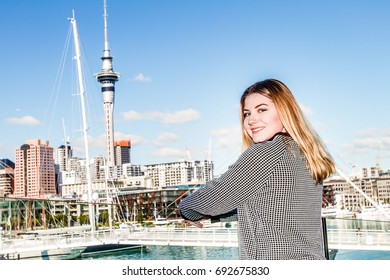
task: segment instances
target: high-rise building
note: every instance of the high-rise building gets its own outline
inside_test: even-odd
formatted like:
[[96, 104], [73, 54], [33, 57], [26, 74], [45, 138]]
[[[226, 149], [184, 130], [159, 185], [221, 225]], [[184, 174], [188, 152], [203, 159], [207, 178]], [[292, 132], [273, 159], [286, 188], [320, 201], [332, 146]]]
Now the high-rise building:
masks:
[[110, 54], [108, 43], [107, 12], [106, 11], [106, 3], [104, 0], [104, 49], [102, 58], [102, 67], [100, 72], [95, 75], [97, 80], [101, 85], [101, 91], [103, 99], [103, 103], [105, 120], [106, 149], [106, 166], [115, 166], [114, 151], [114, 125], [113, 114], [115, 98], [115, 82], [118, 81], [120, 75], [113, 70], [112, 62], [113, 58]]
[[0, 170], [2, 169], [9, 168], [14, 169], [15, 167], [15, 163], [8, 159], [0, 159]]
[[152, 178], [155, 187], [168, 187], [191, 183], [197, 182], [201, 183], [205, 183], [213, 178], [213, 163], [207, 160], [203, 161], [198, 161], [186, 160], [184, 161], [175, 162], [146, 165], [145, 166], [144, 174]]
[[23, 145], [15, 150], [15, 169], [14, 173], [15, 179], [15, 187], [13, 196], [18, 197], [30, 197], [32, 198], [43, 197], [47, 195], [56, 195], [55, 170], [53, 148], [49, 146], [49, 141], [33, 140], [29, 140]]
[[14, 189], [14, 173], [15, 163], [8, 159], [0, 159], [0, 197], [2, 197], [7, 196], [12, 194]]
[[65, 171], [69, 169], [69, 159], [73, 157], [72, 156], [73, 151], [70, 145], [61, 145], [61, 146], [57, 148], [55, 154], [56, 154], [55, 163], [59, 165], [59, 171], [61, 172]]
[[8, 165], [8, 166], [3, 167], [2, 168], [0, 164], [0, 197], [2, 197], [10, 195], [13, 193], [14, 185], [14, 169]]
[[120, 166], [131, 162], [130, 157], [131, 144], [130, 140], [122, 140], [120, 141], [116, 141], [114, 142], [115, 158], [115, 164], [116, 166]]

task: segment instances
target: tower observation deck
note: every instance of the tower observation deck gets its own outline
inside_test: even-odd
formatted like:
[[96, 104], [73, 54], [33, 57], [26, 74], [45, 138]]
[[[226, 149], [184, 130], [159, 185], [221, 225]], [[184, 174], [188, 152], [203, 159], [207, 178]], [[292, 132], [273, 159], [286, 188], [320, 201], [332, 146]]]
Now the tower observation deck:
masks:
[[115, 166], [114, 157], [114, 125], [113, 114], [115, 98], [115, 82], [119, 80], [120, 75], [113, 70], [112, 62], [113, 58], [110, 54], [110, 51], [108, 45], [108, 33], [107, 22], [106, 1], [104, 1], [104, 47], [103, 56], [101, 57], [102, 63], [102, 67], [100, 72], [95, 75], [96, 79], [101, 85], [101, 91], [103, 100], [103, 104], [105, 119], [105, 129], [106, 151], [106, 164], [109, 166]]

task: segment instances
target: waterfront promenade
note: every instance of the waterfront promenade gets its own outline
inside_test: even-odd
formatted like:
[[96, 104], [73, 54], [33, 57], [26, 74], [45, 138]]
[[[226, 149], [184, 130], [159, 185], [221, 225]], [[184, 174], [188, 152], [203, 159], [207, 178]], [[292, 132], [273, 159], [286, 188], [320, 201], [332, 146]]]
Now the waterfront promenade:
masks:
[[[22, 238], [14, 239], [0, 238], [0, 255], [7, 256], [11, 255], [16, 256], [28, 253], [28, 251], [64, 249], [68, 248], [82, 248], [90, 246], [96, 246], [108, 244], [121, 246], [125, 245], [130, 246], [134, 245], [149, 246], [192, 246], [215, 247], [238, 247], [237, 227], [232, 227], [228, 228], [224, 227], [206, 227], [201, 229], [193, 227], [177, 227], [172, 226], [160, 226], [145, 228], [140, 227], [105, 230], [74, 232], [63, 235], [59, 234], [47, 236], [33, 235]], [[347, 226], [336, 228], [332, 227], [327, 229], [328, 248], [332, 250], [357, 250], [390, 251], [390, 231], [385, 223], [376, 228], [369, 226], [356, 229], [352, 227]]]
[[[132, 244], [145, 245], [174, 246], [207, 246], [238, 247], [237, 229], [213, 228], [200, 229], [192, 228], [183, 229], [165, 228], [161, 228], [157, 229], [153, 228], [145, 231], [135, 232], [127, 238]], [[329, 249], [360, 250], [381, 250], [390, 251], [390, 232], [381, 230], [345, 230], [333, 229], [328, 231], [328, 245]]]

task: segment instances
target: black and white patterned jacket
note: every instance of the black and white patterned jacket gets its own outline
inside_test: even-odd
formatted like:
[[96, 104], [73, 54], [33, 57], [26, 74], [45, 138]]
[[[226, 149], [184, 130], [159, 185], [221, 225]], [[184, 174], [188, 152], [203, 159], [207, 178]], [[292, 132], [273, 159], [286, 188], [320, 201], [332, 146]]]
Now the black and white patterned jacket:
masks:
[[289, 136], [282, 134], [278, 134], [272, 139], [262, 143], [255, 144], [248, 148], [239, 158], [221, 177], [208, 182], [204, 188], [198, 190], [184, 199], [180, 205], [181, 216], [185, 219], [195, 221], [211, 215], [212, 219], [228, 216], [232, 213], [237, 213], [239, 232], [239, 250], [241, 259], [325, 259], [323, 244], [321, 218], [322, 186], [315, 183], [306, 167], [306, 162], [296, 142]]

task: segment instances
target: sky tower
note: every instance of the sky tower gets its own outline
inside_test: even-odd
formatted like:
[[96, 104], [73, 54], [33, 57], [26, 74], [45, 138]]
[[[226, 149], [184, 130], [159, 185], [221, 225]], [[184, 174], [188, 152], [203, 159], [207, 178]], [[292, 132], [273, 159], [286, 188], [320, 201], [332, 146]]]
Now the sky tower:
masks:
[[104, 46], [103, 55], [101, 58], [102, 62], [102, 66], [101, 71], [97, 74], [95, 76], [97, 80], [101, 85], [101, 91], [103, 99], [103, 103], [105, 119], [106, 157], [106, 166], [114, 166], [114, 125], [113, 114], [115, 95], [115, 83], [119, 78], [119, 73], [113, 71], [112, 62], [113, 58], [110, 54], [110, 51], [108, 45], [108, 36], [106, 4], [106, 0], [104, 0]]

